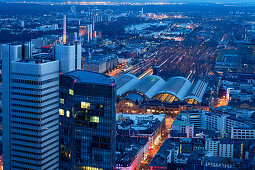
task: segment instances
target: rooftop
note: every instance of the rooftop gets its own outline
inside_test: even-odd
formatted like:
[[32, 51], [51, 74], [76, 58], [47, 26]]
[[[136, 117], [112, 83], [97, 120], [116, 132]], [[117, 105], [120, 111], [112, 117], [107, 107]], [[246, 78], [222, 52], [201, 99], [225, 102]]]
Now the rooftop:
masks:
[[154, 75], [151, 75], [147, 76], [142, 79], [136, 84], [134, 86], [131, 90], [132, 91], [136, 91], [141, 93], [145, 95], [149, 98], [152, 98], [158, 91], [160, 89], [164, 86], [165, 82], [161, 77]]
[[163, 120], [164, 122], [165, 116], [165, 114], [156, 115], [148, 114], [143, 115], [137, 114], [118, 114], [116, 115], [117, 125], [117, 130], [118, 134], [127, 134], [125, 133], [132, 134], [141, 134], [139, 133], [146, 134], [152, 134], [158, 127]]
[[191, 87], [192, 83], [187, 79], [183, 77], [174, 77], [170, 79], [165, 83], [165, 84], [163, 88], [161, 89], [159, 93], [167, 93], [171, 94], [175, 96], [180, 100], [184, 100], [183, 99], [186, 95]]
[[193, 124], [185, 121], [176, 119], [173, 123], [172, 125], [176, 125], [187, 126], [193, 126]]
[[172, 139], [168, 138], [170, 139], [166, 139], [163, 144], [158, 151], [150, 163], [149, 166], [163, 167], [167, 167], [168, 162], [167, 158], [171, 149], [176, 149], [174, 150], [178, 149], [176, 147], [178, 146], [174, 146], [173, 143]]
[[125, 136], [126, 137], [118, 136], [116, 137], [118, 146], [117, 144], [116, 160], [116, 164], [120, 167], [126, 167], [130, 166], [133, 162], [136, 156], [140, 151], [148, 142], [148, 138], [133, 137], [129, 137]]
[[[171, 103], [174, 101], [182, 101], [186, 100], [193, 99], [199, 103], [201, 103], [208, 84], [201, 80], [195, 81], [195, 83], [191, 83], [190, 80], [179, 76], [170, 78], [166, 83], [160, 76], [152, 75], [146, 76], [140, 80], [135, 76], [131, 74], [125, 74], [117, 78], [117, 95], [123, 99], [127, 99], [123, 96], [128, 96], [132, 93], [138, 93], [146, 99], [151, 99], [160, 100], [164, 102]], [[141, 100], [136, 97], [132, 98], [128, 98], [135, 102]]]
[[14, 62], [26, 63], [33, 64], [41, 64], [46, 63], [54, 61], [49, 59], [34, 58], [32, 59], [26, 59], [15, 61]]
[[241, 129], [246, 130], [255, 130], [253, 126], [245, 125], [243, 126], [232, 127], [234, 128], [232, 129], [238, 129], [236, 130], [240, 129], [241, 131]]
[[205, 162], [222, 163], [220, 164], [233, 164], [231, 165], [235, 164], [233, 160], [240, 161], [241, 162], [244, 160], [240, 159], [235, 159], [237, 158], [234, 159], [221, 157], [217, 157], [213, 156], [214, 157], [207, 157], [205, 158]]
[[140, 81], [139, 80], [136, 76], [135, 76], [131, 74], [124, 74], [120, 76], [116, 79], [117, 81], [116, 85], [118, 90], [117, 91], [117, 95], [121, 96], [123, 94], [127, 91], [133, 86]]
[[76, 82], [77, 80], [77, 83], [91, 83], [95, 84], [104, 85], [114, 86], [116, 81], [115, 80], [113, 77], [103, 74], [95, 72], [91, 72], [82, 70], [75, 70], [77, 71], [68, 72], [70, 73], [66, 73], [63, 75], [69, 76], [75, 79]]

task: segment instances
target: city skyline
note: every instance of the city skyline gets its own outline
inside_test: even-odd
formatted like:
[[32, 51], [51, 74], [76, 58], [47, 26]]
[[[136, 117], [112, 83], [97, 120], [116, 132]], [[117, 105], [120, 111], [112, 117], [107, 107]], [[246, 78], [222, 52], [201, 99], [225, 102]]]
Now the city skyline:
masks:
[[186, 0], [175, 3], [156, 1], [97, 1], [70, 1], [66, 2], [62, 1], [45, 1], [27, 2], [9, 1], [1, 2], [0, 9], [0, 169], [17, 170], [25, 169], [42, 170], [162, 170], [239, 169], [254, 170], [255, 164], [255, 9], [251, 1], [224, 1], [224, 3], [213, 1], [193, 1]]
[[[252, 0], [205, 0], [207, 1], [201, 0], [152, 0], [148, 1], [142, 0], [133, 0], [129, 1], [125, 0], [109, 0], [107, 1], [99, 0], [95, 2], [108, 2], [125, 3], [134, 3], [138, 2], [143, 3], [158, 3], [162, 2], [167, 3], [223, 3], [221, 4], [227, 3], [231, 3], [236, 4], [234, 3], [240, 4], [244, 4], [248, 3], [250, 4], [254, 4], [254, 1]], [[85, 0], [87, 1], [81, 0], [45, 0], [32, 0], [29, 2], [70, 2], [94, 2], [91, 0]], [[3, 2], [21, 2], [23, 1], [15, 0], [0, 0]]]

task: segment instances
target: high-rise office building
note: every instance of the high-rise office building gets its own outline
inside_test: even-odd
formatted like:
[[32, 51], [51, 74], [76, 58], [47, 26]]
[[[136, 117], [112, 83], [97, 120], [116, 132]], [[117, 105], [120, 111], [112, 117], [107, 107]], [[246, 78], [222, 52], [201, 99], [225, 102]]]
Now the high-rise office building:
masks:
[[77, 42], [76, 42], [72, 44], [59, 44], [54, 46], [54, 55], [56, 60], [59, 60], [60, 64], [60, 72], [62, 73], [66, 73], [74, 70], [81, 69], [81, 44], [80, 44]]
[[7, 45], [3, 44], [2, 46], [1, 44], [2, 64], [3, 62], [2, 71], [3, 73], [2, 78], [3, 84], [2, 88], [3, 88], [2, 94], [2, 98], [4, 99], [2, 104], [3, 104], [2, 110], [3, 110], [2, 124], [3, 130], [3, 156], [4, 168], [9, 169], [10, 169], [11, 164], [11, 160], [10, 155], [11, 157], [10, 146], [10, 105], [9, 101], [10, 97], [10, 62], [14, 60], [17, 60], [22, 58], [22, 45], [18, 45], [14, 44]]
[[4, 169], [42, 169], [40, 170], [58, 169], [59, 165], [59, 118], [58, 114], [59, 102], [59, 62], [55, 61], [35, 59], [29, 59], [29, 46], [23, 45], [2, 45], [3, 67], [3, 138], [3, 155]]
[[113, 170], [115, 166], [116, 134], [116, 112], [115, 108], [116, 100], [116, 94], [115, 79], [109, 76], [103, 74], [79, 70], [60, 75], [60, 107], [59, 111], [60, 117], [60, 168], [68, 170], [70, 169], [97, 170]]

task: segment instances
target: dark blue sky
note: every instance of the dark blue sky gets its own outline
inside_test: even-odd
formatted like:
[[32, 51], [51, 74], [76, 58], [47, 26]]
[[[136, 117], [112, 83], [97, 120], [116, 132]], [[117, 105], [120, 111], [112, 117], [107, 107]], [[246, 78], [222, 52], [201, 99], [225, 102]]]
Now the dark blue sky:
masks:
[[[26, 1], [43, 2], [59, 2], [76, 1], [85, 1], [89, 2], [98, 1], [104, 1], [121, 2], [169, 2], [169, 3], [173, 2], [177, 2], [181, 3], [182, 2], [187, 3], [198, 2], [209, 3], [207, 2], [213, 3], [217, 3], [215, 2], [227, 4], [233, 3], [236, 4], [255, 4], [255, 0], [26, 0]], [[0, 0], [0, 2], [9, 1], [23, 1], [21, 0]]]
[[[145, 1], [149, 2], [147, 1], [156, 2], [163, 2], [161, 1], [167, 2], [165, 1], [170, 2], [225, 2], [232, 3], [230, 2], [235, 3], [241, 3], [254, 2], [255, 4], [255, 0], [123, 0], [121, 1], [130, 2]], [[58, 2], [65, 1], [73, 1], [71, 0], [28, 0], [29, 1], [43, 1], [47, 2], [48, 1], [50, 2], [55, 1], [60, 1]], [[73, 0], [74, 1], [118, 1], [116, 0]], [[22, 1], [20, 0], [0, 0], [1, 1]]]

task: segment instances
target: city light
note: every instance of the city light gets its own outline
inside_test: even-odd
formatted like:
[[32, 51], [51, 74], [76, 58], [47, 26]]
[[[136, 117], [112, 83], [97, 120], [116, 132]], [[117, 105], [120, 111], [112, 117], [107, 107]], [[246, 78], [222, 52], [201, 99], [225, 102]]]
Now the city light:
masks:
[[255, 167], [254, 159], [255, 143], [255, 17], [254, 0], [238, 1], [211, 0], [210, 2], [186, 0], [175, 3], [159, 1], [110, 1], [60, 0], [56, 1], [42, 0], [22, 1], [16, 0], [2, 0], [0, 6], [0, 169], [49, 169], [122, 170], [195, 169], [251, 169]]

